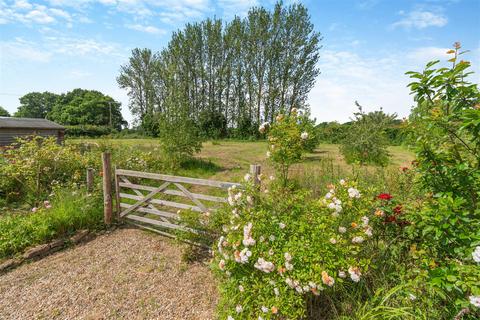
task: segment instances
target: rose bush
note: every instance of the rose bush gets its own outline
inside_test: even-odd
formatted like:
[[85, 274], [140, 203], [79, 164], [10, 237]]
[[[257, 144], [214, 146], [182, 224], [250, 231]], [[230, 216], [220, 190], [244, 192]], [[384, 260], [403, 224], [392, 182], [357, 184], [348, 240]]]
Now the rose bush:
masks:
[[229, 217], [223, 231], [215, 247], [214, 267], [221, 279], [222, 300], [219, 307], [221, 319], [294, 319], [304, 317], [306, 313], [306, 300], [308, 296], [333, 295], [339, 290], [355, 290], [369, 271], [373, 247], [368, 244], [372, 241], [375, 231], [372, 227], [370, 221], [375, 218], [373, 209], [375, 200], [358, 190], [355, 183], [342, 180], [336, 185], [331, 185], [328, 193], [320, 199], [312, 199], [306, 191], [289, 192], [264, 185], [265, 189], [261, 191], [248, 182], [245, 190], [234, 188], [229, 190], [229, 206], [217, 214]]

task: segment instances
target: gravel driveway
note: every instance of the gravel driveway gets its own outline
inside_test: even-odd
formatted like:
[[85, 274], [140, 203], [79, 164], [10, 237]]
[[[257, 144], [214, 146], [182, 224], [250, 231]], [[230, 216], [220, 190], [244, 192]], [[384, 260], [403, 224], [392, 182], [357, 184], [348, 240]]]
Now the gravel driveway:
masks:
[[207, 267], [202, 264], [187, 264], [181, 261], [181, 251], [180, 246], [167, 238], [135, 229], [124, 228], [98, 237], [90, 242], [55, 254], [38, 261], [23, 265], [8, 273], [0, 276], [0, 319], [166, 319], [213, 319], [217, 298], [215, 282]]

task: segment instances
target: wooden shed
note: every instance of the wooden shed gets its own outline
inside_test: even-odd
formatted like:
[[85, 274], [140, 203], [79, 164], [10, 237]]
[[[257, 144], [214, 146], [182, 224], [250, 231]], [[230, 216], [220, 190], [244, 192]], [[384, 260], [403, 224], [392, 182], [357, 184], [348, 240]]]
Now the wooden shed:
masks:
[[57, 138], [57, 143], [61, 144], [64, 140], [65, 127], [46, 119], [28, 118], [0, 117], [0, 146], [6, 146], [14, 143], [16, 137], [23, 137], [35, 135], [46, 137], [53, 136]]

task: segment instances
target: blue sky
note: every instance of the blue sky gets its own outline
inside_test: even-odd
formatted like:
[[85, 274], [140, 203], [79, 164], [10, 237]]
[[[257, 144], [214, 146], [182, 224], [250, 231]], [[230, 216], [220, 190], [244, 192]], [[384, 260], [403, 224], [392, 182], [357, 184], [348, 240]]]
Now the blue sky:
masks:
[[[115, 80], [120, 66], [127, 61], [131, 49], [142, 46], [160, 51], [168, 42], [171, 32], [192, 21], [199, 21], [207, 17], [230, 19], [235, 15], [244, 16], [250, 6], [261, 5], [270, 8], [276, 3], [272, 0], [50, 0], [40, 1], [0, 0], [0, 105], [13, 113], [19, 105], [18, 97], [32, 91], [49, 91], [59, 93], [79, 87], [99, 90], [122, 102], [122, 112], [127, 120], [131, 121], [126, 92], [118, 88]], [[400, 117], [407, 116], [413, 101], [406, 87], [408, 79], [403, 73], [409, 70], [418, 70], [430, 59], [445, 59], [445, 53], [455, 41], [460, 41], [465, 49], [471, 50], [466, 59], [471, 61], [476, 75], [472, 80], [479, 83], [480, 49], [480, 0], [424, 0], [420, 1], [400, 0], [306, 0], [301, 2], [308, 7], [315, 27], [323, 36], [319, 66], [321, 73], [309, 97], [312, 114], [320, 121], [347, 121], [355, 109], [353, 101], [357, 100], [369, 110], [380, 107], [389, 112], [396, 112]]]

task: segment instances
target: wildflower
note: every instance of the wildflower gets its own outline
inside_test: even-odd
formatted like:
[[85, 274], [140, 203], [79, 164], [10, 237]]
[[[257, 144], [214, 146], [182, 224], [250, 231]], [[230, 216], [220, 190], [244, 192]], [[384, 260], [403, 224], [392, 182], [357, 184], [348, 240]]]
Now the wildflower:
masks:
[[37, 213], [38, 208], [36, 207], [34, 207], [30, 210], [35, 213], [36, 211]]
[[284, 255], [286, 261], [291, 261], [292, 257], [287, 251]]
[[272, 306], [271, 309], [272, 314], [277, 314], [278, 312], [278, 308], [274, 306]]
[[275, 178], [272, 174], [270, 177], [269, 175], [269, 180], [273, 181]]
[[239, 285], [238, 288], [240, 292], [244, 292], [244, 287], [241, 285]]
[[51, 209], [53, 207], [49, 204], [47, 205], [45, 205], [46, 210], [47, 209]]
[[286, 278], [285, 281], [288, 286], [292, 288], [294, 287], [294, 284], [291, 278]]
[[279, 294], [279, 289], [275, 287], [274, 290], [275, 295], [278, 296], [279, 296], [280, 292]]
[[326, 285], [331, 287], [332, 286], [333, 286], [335, 281], [334, 280], [332, 277], [330, 277], [326, 271], [322, 271], [321, 276], [322, 274], [322, 282]]
[[244, 264], [248, 262], [249, 257], [251, 257], [252, 253], [248, 248], [244, 248], [242, 251], [238, 252], [238, 250], [234, 252], [235, 261], [240, 263]]
[[274, 235], [270, 235], [269, 238], [269, 239], [271, 242], [275, 241], [276, 237]]
[[325, 195], [326, 200], [327, 199], [333, 198], [332, 197], [333, 195], [329, 192]]
[[221, 236], [218, 242], [217, 246], [219, 253], [222, 253], [223, 252], [222, 247], [223, 242], [225, 239], [225, 237], [223, 236]]
[[267, 307], [263, 306], [261, 308], [262, 312], [267, 313], [269, 310]]
[[282, 120], [283, 120], [283, 116], [284, 115], [280, 114], [276, 116], [276, 121], [278, 122]]
[[416, 296], [411, 293], [409, 293], [409, 296], [410, 300], [414, 301], [415, 299], [416, 301]]
[[314, 295], [318, 296], [319, 294], [319, 290], [318, 292], [317, 288], [311, 288], [310, 290]]
[[344, 271], [340, 271], [339, 270], [338, 275], [340, 278], [345, 278], [346, 277], [346, 273]]
[[266, 152], [266, 157], [269, 158], [271, 157], [271, 152], [269, 151]]
[[383, 200], [387, 200], [387, 201], [392, 199], [393, 198], [390, 194], [386, 193], [382, 193], [378, 195], [377, 198]]
[[264, 318], [260, 316], [259, 315], [258, 320], [264, 320]]
[[245, 246], [250, 246], [255, 244], [257, 242], [252, 238], [251, 234], [251, 230], [253, 226], [251, 222], [249, 222], [245, 227], [244, 225], [243, 235], [244, 233], [244, 238], [242, 242]]
[[293, 264], [291, 264], [291, 263], [287, 261], [286, 263], [285, 261], [285, 266], [286, 270], [290, 271], [293, 270]]
[[241, 192], [237, 193], [234, 197], [235, 202], [236, 201], [240, 200], [243, 194], [241, 193], [243, 192]]
[[262, 123], [259, 127], [259, 131], [260, 133], [264, 133], [269, 125], [269, 123], [267, 122]]
[[480, 308], [480, 296], [469, 296], [469, 300], [471, 304], [479, 308]]
[[339, 182], [342, 186], [346, 184], [346, 181], [343, 179], [342, 178]]
[[251, 177], [251, 176], [248, 172], [246, 175], [245, 173], [244, 179], [246, 182], [250, 181]]
[[480, 263], [480, 246], [477, 246], [473, 252], [472, 253], [473, 260], [478, 263]]
[[227, 318], [227, 320], [234, 320], [234, 318], [233, 317], [229, 315]]
[[360, 236], [355, 236], [357, 237], [352, 238], [352, 243], [357, 244], [357, 243], [359, 244], [363, 242], [364, 240], [364, 238]]
[[399, 214], [403, 213], [402, 212], [402, 205], [397, 205], [397, 206], [393, 208], [393, 212], [398, 215]]
[[337, 243], [336, 239], [332, 238], [328, 241], [330, 241], [330, 243], [335, 244]]
[[355, 222], [352, 222], [351, 225], [352, 228], [357, 228], [358, 226], [359, 225]]
[[273, 263], [265, 260], [262, 258], [258, 258], [257, 262], [254, 265], [254, 267], [266, 273], [269, 273], [275, 270], [275, 267]]
[[372, 230], [372, 229], [370, 226], [366, 228], [364, 232], [366, 236], [367, 235], [369, 237], [371, 237], [373, 235]]
[[254, 202], [252, 197], [251, 196], [247, 196], [246, 200], [247, 198], [247, 203], [251, 205], [253, 205]]
[[340, 226], [338, 229], [339, 233], [343, 233], [342, 234], [346, 232], [348, 230], [344, 227]]
[[43, 202], [45, 206], [50, 205], [50, 202], [47, 200], [46, 200]]
[[308, 135], [309, 136], [307, 132], [303, 132], [301, 135], [301, 139], [304, 140], [308, 139]]
[[350, 198], [360, 198], [361, 194], [360, 194], [359, 190], [356, 189], [351, 187], [347, 190]]
[[376, 209], [375, 214], [374, 212], [375, 216], [380, 217], [384, 216], [384, 211], [380, 209]]
[[279, 223], [280, 230], [281, 229], [283, 229], [287, 226], [283, 223]]
[[367, 226], [369, 222], [369, 218], [367, 216], [364, 216], [360, 219], [362, 220], [362, 224], [365, 228]]
[[222, 259], [222, 261], [221, 259], [218, 265], [219, 267], [222, 271], [225, 269], [225, 260]]
[[292, 114], [296, 114], [298, 110], [297, 108], [292, 108], [291, 111]]
[[350, 273], [350, 278], [355, 282], [359, 282], [360, 280], [361, 273], [358, 267], [351, 267], [348, 269], [349, 275]]
[[272, 248], [271, 248], [268, 253], [269, 253], [270, 256], [274, 255], [274, 252]]
[[243, 307], [241, 305], [237, 305], [236, 307], [236, 311], [237, 313], [241, 313], [243, 311]]

